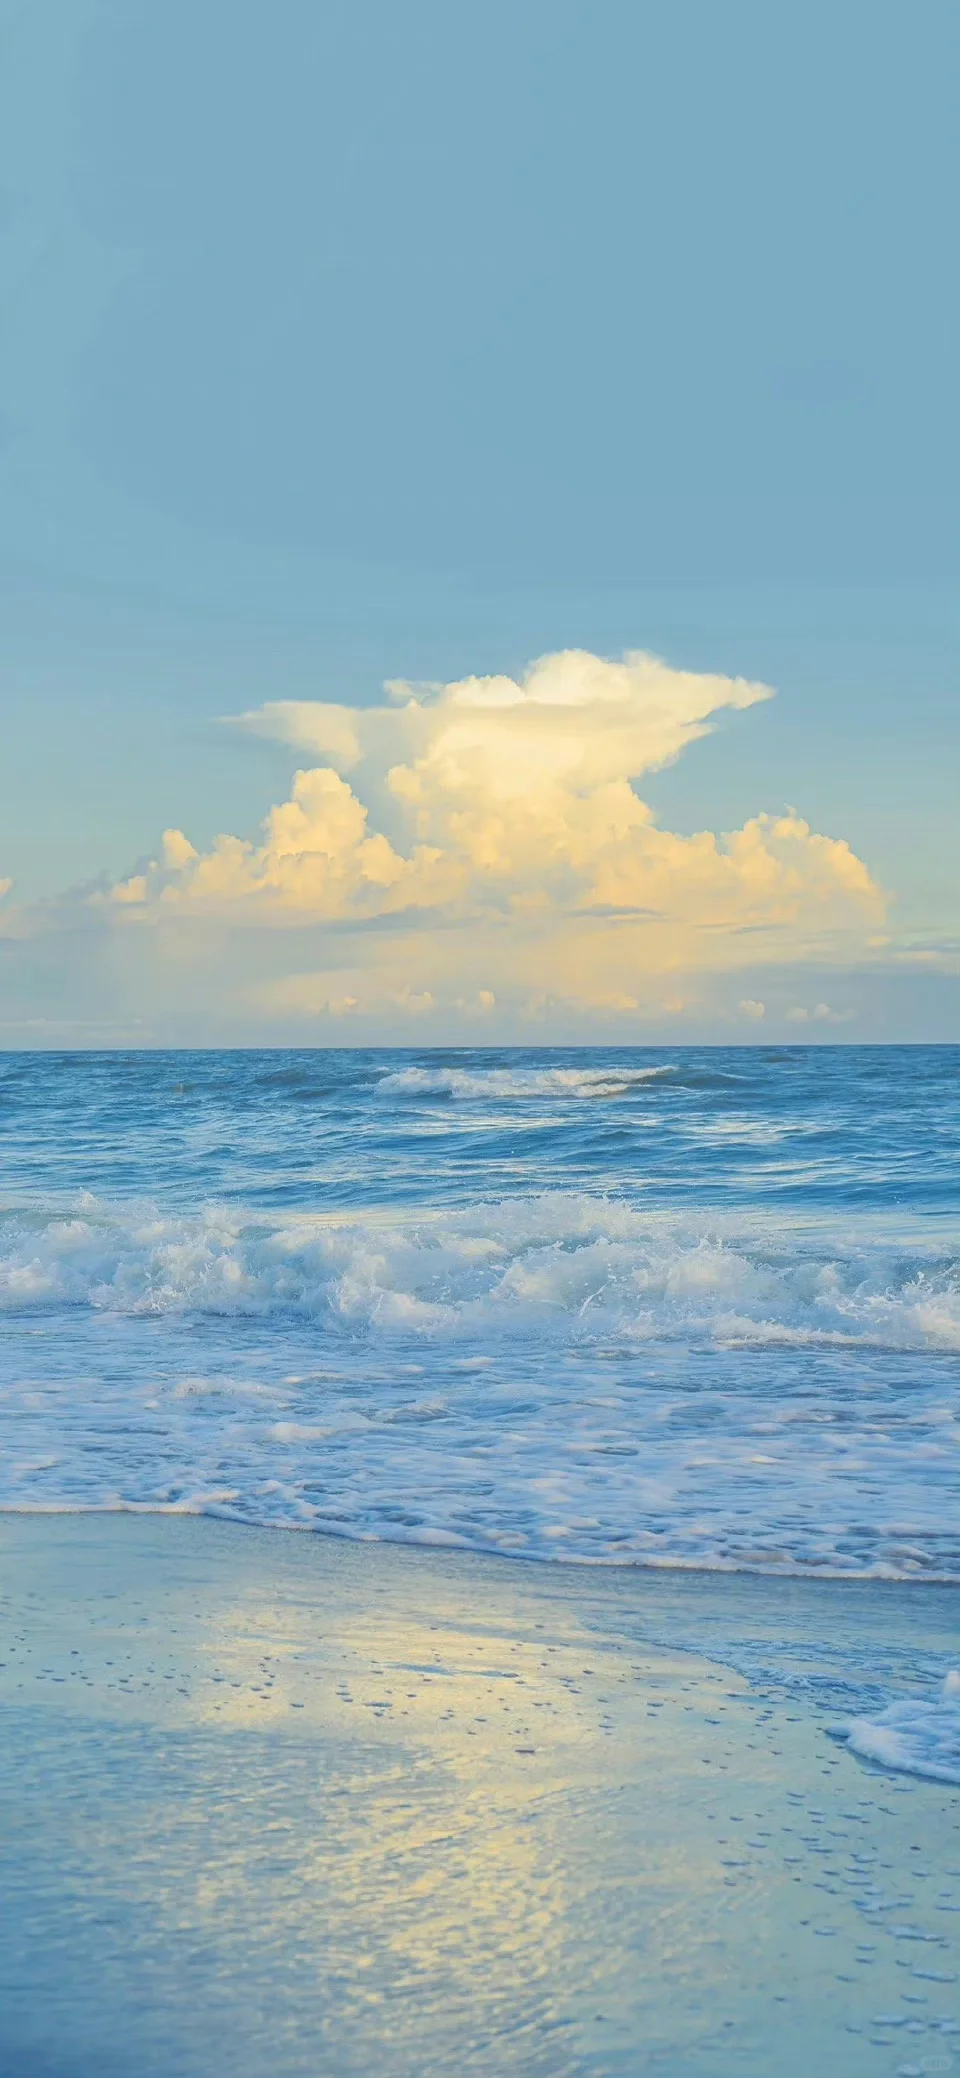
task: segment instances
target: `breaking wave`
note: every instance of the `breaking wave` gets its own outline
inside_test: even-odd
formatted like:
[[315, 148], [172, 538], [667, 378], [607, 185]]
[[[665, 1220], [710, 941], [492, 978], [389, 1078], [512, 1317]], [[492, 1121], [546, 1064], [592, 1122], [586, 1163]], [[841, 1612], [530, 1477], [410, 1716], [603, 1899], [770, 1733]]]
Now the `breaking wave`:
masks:
[[426, 1338], [520, 1338], [580, 1345], [621, 1337], [636, 1345], [680, 1336], [743, 1348], [790, 1346], [960, 1351], [960, 1268], [954, 1259], [873, 1241], [838, 1251], [836, 1234], [820, 1240], [758, 1221], [753, 1227], [647, 1214], [621, 1202], [558, 1193], [411, 1218], [392, 1212], [348, 1218], [300, 1214], [281, 1223], [215, 1206], [179, 1218], [145, 1207], [133, 1213], [87, 1201], [68, 1212], [7, 1215], [0, 1225], [0, 1308], [12, 1312], [82, 1307], [123, 1314], [301, 1315], [334, 1332]]
[[[960, 1580], [956, 1487], [960, 1460], [957, 1055], [954, 1051], [775, 1049], [497, 1051], [0, 1057], [0, 1142], [8, 1197], [0, 1202], [0, 1507], [191, 1509], [260, 1524], [578, 1562]], [[835, 1714], [874, 1713], [881, 1696], [839, 1702]]]
[[509, 1067], [473, 1069], [412, 1066], [385, 1074], [378, 1084], [379, 1092], [412, 1096], [443, 1096], [472, 1101], [549, 1098], [588, 1099], [621, 1096], [677, 1072], [671, 1064], [634, 1068]]

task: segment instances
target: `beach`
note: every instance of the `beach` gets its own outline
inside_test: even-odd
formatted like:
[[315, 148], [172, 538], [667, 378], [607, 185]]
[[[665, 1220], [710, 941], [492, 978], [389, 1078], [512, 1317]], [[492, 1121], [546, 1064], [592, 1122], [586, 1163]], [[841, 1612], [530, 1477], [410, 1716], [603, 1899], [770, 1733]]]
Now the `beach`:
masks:
[[957, 7], [357, 4], [3, 0], [0, 906], [0, 2078], [960, 2078], [960, 915], [952, 237]]
[[868, 1764], [836, 1737], [846, 1698], [906, 1687], [956, 1647], [958, 1588], [542, 1565], [142, 1514], [53, 1515], [0, 1519], [3, 1586], [0, 1927], [2, 2069], [9, 2078], [317, 2072], [600, 2074], [875, 2073], [951, 2071], [959, 2038], [960, 1799], [956, 1785]]
[[0, 1059], [5, 1200], [0, 1208], [0, 1728], [0, 2078], [300, 2078], [500, 2078], [799, 2078], [952, 2071], [960, 2049], [960, 1603], [956, 1050], [720, 1047], [14, 1055]]

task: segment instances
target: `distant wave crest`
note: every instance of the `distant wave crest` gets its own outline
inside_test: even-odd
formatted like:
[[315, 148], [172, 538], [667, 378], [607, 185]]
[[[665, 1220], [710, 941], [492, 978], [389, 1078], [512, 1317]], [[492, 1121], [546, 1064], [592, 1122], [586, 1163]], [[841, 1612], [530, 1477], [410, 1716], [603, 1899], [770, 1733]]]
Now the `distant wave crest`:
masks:
[[378, 1084], [379, 1092], [412, 1096], [446, 1096], [466, 1101], [515, 1100], [546, 1098], [590, 1099], [619, 1096], [677, 1072], [670, 1064], [642, 1067], [506, 1067], [472, 1068], [412, 1066], [386, 1074]]

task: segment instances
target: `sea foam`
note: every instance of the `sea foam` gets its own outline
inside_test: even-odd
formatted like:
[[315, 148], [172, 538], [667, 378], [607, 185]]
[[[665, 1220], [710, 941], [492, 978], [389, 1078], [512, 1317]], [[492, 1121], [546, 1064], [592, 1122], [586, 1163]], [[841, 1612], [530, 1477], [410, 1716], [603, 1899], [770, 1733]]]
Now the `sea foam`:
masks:
[[938, 1696], [931, 1699], [912, 1697], [894, 1702], [873, 1716], [856, 1717], [837, 1729], [836, 1736], [844, 1738], [851, 1749], [865, 1759], [887, 1768], [947, 1783], [960, 1783], [960, 1671], [954, 1670], [947, 1674]]
[[378, 1083], [381, 1096], [444, 1096], [481, 1103], [499, 1099], [534, 1100], [545, 1097], [587, 1100], [625, 1095], [677, 1072], [670, 1064], [641, 1067], [609, 1067], [600, 1068], [555, 1066], [486, 1068], [428, 1067], [413, 1065], [385, 1074]]
[[298, 1214], [279, 1221], [214, 1205], [176, 1217], [152, 1207], [110, 1207], [88, 1199], [76, 1211], [9, 1213], [0, 1225], [0, 1307], [12, 1313], [66, 1306], [121, 1313], [309, 1316], [328, 1332], [407, 1333], [416, 1337], [511, 1337], [581, 1346], [617, 1335], [637, 1343], [681, 1337], [752, 1348], [797, 1345], [955, 1351], [960, 1349], [960, 1272], [953, 1255], [861, 1239], [846, 1243], [769, 1223], [652, 1215], [618, 1201], [558, 1193], [417, 1215], [375, 1210], [360, 1216]]

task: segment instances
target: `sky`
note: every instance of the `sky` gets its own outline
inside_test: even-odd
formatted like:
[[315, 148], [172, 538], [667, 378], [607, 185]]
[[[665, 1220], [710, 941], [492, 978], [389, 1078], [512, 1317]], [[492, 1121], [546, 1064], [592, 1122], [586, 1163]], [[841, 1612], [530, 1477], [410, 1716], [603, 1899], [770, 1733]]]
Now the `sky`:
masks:
[[957, 570], [956, 10], [951, 0], [810, 0], [802, 9], [716, 0], [405, 0], [0, 0], [0, 1047], [960, 1040], [960, 724]]

